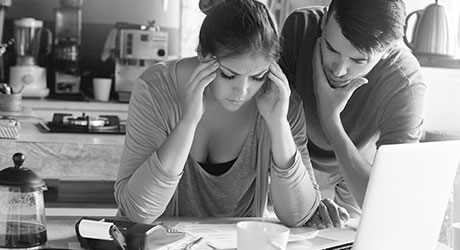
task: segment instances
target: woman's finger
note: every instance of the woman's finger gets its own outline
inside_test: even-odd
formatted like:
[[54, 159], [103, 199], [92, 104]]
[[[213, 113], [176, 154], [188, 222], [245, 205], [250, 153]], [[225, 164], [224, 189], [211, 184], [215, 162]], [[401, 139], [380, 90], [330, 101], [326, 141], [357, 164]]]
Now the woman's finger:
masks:
[[215, 59], [209, 61], [204, 63], [200, 63], [197, 67], [192, 73], [190, 77], [191, 81], [191, 88], [195, 88], [199, 81], [205, 77], [205, 76], [209, 75], [215, 71], [216, 71], [219, 65], [218, 61]]
[[268, 76], [271, 81], [284, 93], [289, 93], [290, 89], [288, 84], [287, 83], [287, 79], [284, 74], [279, 67], [278, 65], [278, 68], [275, 64], [271, 64], [269, 70]]
[[286, 76], [282, 70], [278, 63], [275, 62], [270, 65], [270, 70], [274, 70], [272, 72], [280, 79], [282, 84], [284, 85], [286, 89], [290, 89], [288, 80]]
[[216, 73], [214, 72], [210, 74], [205, 76], [200, 80], [196, 86], [195, 91], [200, 91], [198, 92], [203, 93], [205, 88], [215, 79], [216, 75]]

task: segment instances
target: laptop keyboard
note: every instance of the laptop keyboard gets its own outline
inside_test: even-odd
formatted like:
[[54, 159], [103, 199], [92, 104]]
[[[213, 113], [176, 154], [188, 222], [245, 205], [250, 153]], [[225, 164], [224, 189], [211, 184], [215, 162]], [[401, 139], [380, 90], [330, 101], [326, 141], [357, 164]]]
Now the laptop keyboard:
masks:
[[325, 250], [351, 250], [353, 246], [353, 243], [348, 243], [341, 245], [328, 248], [324, 249]]

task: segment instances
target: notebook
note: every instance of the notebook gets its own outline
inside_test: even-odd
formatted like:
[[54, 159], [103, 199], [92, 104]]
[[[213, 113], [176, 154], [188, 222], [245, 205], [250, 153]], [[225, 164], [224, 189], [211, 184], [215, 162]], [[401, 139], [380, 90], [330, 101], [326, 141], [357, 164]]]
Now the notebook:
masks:
[[288, 249], [320, 250], [327, 249], [350, 249], [351, 242], [354, 250], [395, 250], [402, 249], [432, 250], [436, 249], [439, 234], [453, 183], [460, 160], [460, 140], [452, 141], [430, 142], [406, 144], [383, 145], [377, 151], [367, 189], [357, 232], [355, 234], [351, 228], [321, 230], [317, 238], [288, 245]]

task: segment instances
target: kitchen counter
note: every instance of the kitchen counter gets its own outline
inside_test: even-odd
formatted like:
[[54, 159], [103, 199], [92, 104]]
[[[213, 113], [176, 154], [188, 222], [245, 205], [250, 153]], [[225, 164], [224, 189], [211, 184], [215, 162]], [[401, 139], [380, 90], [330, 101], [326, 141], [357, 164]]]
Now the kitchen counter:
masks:
[[[48, 240], [45, 247], [59, 249], [66, 249], [70, 248], [75, 249], [81, 248], [76, 234], [75, 227], [76, 223], [83, 217], [81, 215], [75, 214], [52, 216], [46, 210], [46, 223]], [[173, 228], [180, 222], [185, 222], [193, 224], [209, 224], [207, 225], [213, 224], [217, 228], [224, 228], [228, 230], [230, 224], [245, 220], [258, 220], [261, 218], [239, 218], [235, 217], [217, 218], [210, 217], [206, 218], [178, 217], [161, 217], [155, 222], [164, 224], [168, 227]], [[206, 226], [194, 228], [193, 232], [189, 231], [192, 229], [186, 230], [190, 233], [192, 233], [196, 236], [200, 236], [207, 237], [211, 236]], [[114, 217], [111, 212], [107, 213], [97, 214], [99, 211], [96, 210], [85, 216], [120, 219], [124, 219], [119, 217]], [[287, 250], [292, 249], [305, 249], [305, 246], [313, 244], [299, 241], [299, 242], [288, 243]], [[228, 232], [217, 230], [212, 235], [217, 238], [216, 233], [221, 233], [222, 241], [225, 237], [226, 241], [232, 240], [228, 238]], [[435, 250], [452, 250], [451, 248], [441, 243], [438, 243]], [[319, 231], [319, 237], [328, 237], [327, 229], [324, 231]], [[310, 232], [312, 229], [304, 228], [305, 229], [296, 228], [296, 231]], [[348, 223], [357, 228], [357, 220], [352, 220]], [[213, 247], [202, 247], [199, 249], [216, 249]], [[277, 222], [277, 219], [272, 220]], [[398, 249], [397, 244], [395, 249]], [[348, 231], [351, 229], [344, 229]]]
[[21, 125], [21, 129], [19, 139], [15, 140], [17, 143], [24, 142], [49, 143], [79, 144], [80, 145], [111, 145], [116, 146], [123, 145], [124, 141], [124, 135], [110, 134], [95, 134], [73, 133], [46, 133], [43, 129], [39, 124], [41, 122], [46, 122], [39, 119], [34, 120], [20, 120]]
[[24, 99], [22, 104], [23, 112], [17, 118], [21, 124], [21, 128], [18, 139], [0, 139], [0, 169], [13, 166], [12, 157], [14, 153], [19, 152], [23, 153], [25, 157], [24, 166], [31, 169], [44, 179], [49, 189], [45, 194], [45, 199], [53, 206], [59, 203], [92, 203], [88, 206], [98, 205], [114, 207], [113, 190], [113, 186], [118, 169], [124, 141], [124, 135], [104, 134], [58, 133], [47, 133], [37, 124], [41, 122], [45, 123], [52, 120], [52, 114], [58, 112], [79, 115], [83, 112], [89, 115], [117, 115], [122, 119], [126, 119], [128, 105], [120, 103], [73, 102], [55, 101], [31, 100]]
[[111, 102], [99, 102], [95, 101], [91, 102], [66, 101], [60, 100], [51, 100], [47, 99], [43, 100], [39, 99], [23, 99], [22, 105], [26, 107], [32, 107], [38, 116], [46, 120], [51, 120], [53, 112], [59, 111], [65, 113], [73, 113], [76, 115], [81, 115], [82, 111], [89, 115], [117, 115], [123, 120], [127, 119], [128, 105], [127, 103]]

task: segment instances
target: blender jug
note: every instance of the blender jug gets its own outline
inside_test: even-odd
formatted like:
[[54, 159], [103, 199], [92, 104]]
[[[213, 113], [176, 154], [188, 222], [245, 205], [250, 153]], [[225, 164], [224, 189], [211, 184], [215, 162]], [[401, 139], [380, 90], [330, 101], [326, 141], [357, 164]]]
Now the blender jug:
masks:
[[[24, 65], [22, 66], [31, 65], [38, 65], [38, 58], [40, 47], [41, 33], [43, 29], [43, 22], [32, 18], [22, 18], [24, 19], [14, 20], [14, 29], [15, 49], [17, 56], [17, 61], [16, 65]], [[51, 49], [51, 39], [52, 38], [48, 37], [49, 46], [47, 49], [47, 54], [49, 54]]]
[[44, 181], [31, 170], [27, 168], [21, 167], [25, 157], [20, 152], [13, 155], [14, 167], [5, 168], [0, 173], [0, 248], [40, 248], [47, 240], [47, 235], [43, 191], [47, 189]]
[[40, 48], [41, 35], [43, 31], [47, 32], [47, 46], [46, 55], [50, 54], [51, 50], [52, 38], [51, 31], [48, 29], [43, 27], [43, 21], [32, 18], [23, 18], [14, 21], [14, 32], [16, 59], [16, 65], [10, 68], [10, 85], [15, 93], [22, 92], [22, 95], [28, 97], [45, 97], [49, 92], [46, 82], [46, 68], [41, 67], [38, 63]]

